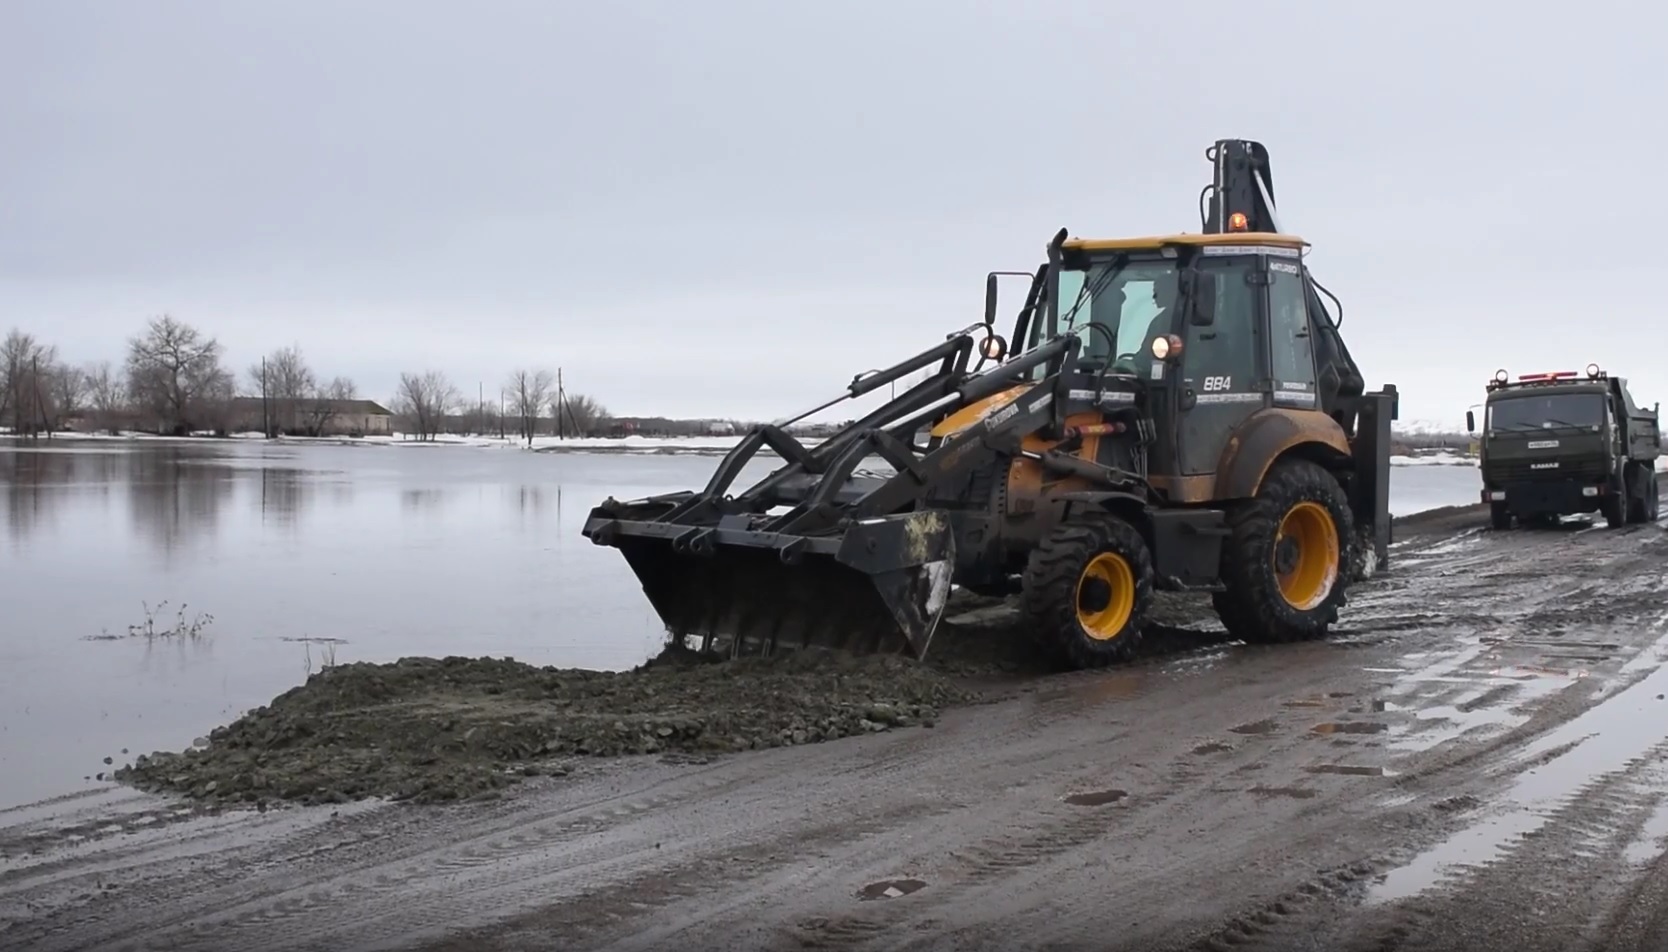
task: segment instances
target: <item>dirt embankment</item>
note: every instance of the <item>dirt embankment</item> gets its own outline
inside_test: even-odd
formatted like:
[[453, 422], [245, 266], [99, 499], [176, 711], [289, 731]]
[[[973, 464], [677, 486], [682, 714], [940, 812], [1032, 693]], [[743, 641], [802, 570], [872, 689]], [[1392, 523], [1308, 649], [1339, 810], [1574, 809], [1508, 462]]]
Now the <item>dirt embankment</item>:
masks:
[[938, 672], [895, 658], [782, 657], [713, 663], [668, 652], [642, 668], [621, 673], [539, 667], [503, 658], [411, 658], [388, 664], [350, 664], [327, 669], [266, 705], [209, 734], [207, 747], [142, 756], [115, 778], [151, 791], [179, 793], [200, 800], [263, 803], [277, 799], [307, 803], [340, 802], [372, 796], [441, 802], [491, 793], [526, 776], [566, 773], [570, 758], [654, 753], [699, 755], [800, 744], [913, 725], [932, 726], [941, 708], [973, 697]]

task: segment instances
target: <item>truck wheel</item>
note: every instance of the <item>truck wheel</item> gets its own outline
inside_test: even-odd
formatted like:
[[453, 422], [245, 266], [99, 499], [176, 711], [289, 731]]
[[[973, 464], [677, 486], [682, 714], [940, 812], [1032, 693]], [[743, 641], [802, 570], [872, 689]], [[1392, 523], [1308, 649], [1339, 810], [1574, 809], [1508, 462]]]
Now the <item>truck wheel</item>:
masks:
[[1628, 509], [1627, 500], [1628, 492], [1627, 481], [1624, 476], [1621, 487], [1618, 491], [1608, 493], [1601, 499], [1600, 512], [1604, 517], [1609, 528], [1620, 528], [1628, 522]]
[[1504, 502], [1490, 502], [1490, 509], [1491, 523], [1493, 529], [1502, 531], [1509, 530], [1512, 524], [1512, 515]]
[[1325, 469], [1309, 461], [1288, 458], [1271, 467], [1256, 498], [1237, 508], [1229, 517], [1230, 534], [1224, 545], [1222, 573], [1225, 590], [1213, 595], [1213, 605], [1230, 635], [1254, 643], [1291, 642], [1324, 636], [1346, 599], [1348, 580], [1340, 568], [1349, 562], [1354, 535], [1353, 516], [1342, 486]]
[[1096, 514], [1073, 517], [1063, 522], [1032, 552], [1024, 574], [1023, 604], [1035, 635], [1060, 659], [1076, 669], [1097, 668], [1129, 659], [1137, 646], [1152, 596], [1154, 569], [1146, 542], [1131, 524], [1109, 515]]
[[1632, 524], [1643, 523], [1649, 520], [1649, 493], [1652, 474], [1639, 465], [1630, 465], [1627, 470], [1627, 476], [1625, 483], [1627, 488], [1626, 505], [1626, 522]]

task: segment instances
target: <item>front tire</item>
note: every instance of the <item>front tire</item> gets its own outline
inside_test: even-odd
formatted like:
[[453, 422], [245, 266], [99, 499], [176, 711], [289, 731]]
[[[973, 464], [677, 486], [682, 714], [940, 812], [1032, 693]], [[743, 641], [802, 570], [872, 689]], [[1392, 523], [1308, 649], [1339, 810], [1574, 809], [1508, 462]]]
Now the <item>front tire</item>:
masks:
[[1628, 521], [1628, 498], [1629, 492], [1628, 482], [1625, 472], [1617, 490], [1609, 493], [1602, 498], [1600, 504], [1600, 512], [1606, 521], [1608, 527], [1613, 529], [1623, 527]]
[[1074, 517], [1061, 523], [1031, 554], [1024, 576], [1023, 600], [1026, 613], [1037, 637], [1058, 659], [1076, 669], [1098, 668], [1129, 660], [1140, 642], [1141, 630], [1152, 599], [1154, 569], [1146, 541], [1131, 524], [1105, 513]]
[[1345, 601], [1348, 581], [1342, 569], [1352, 557], [1348, 550], [1355, 537], [1352, 510], [1342, 487], [1326, 469], [1306, 460], [1288, 458], [1271, 466], [1256, 497], [1235, 510], [1229, 517], [1230, 534], [1224, 546], [1221, 576], [1226, 590], [1213, 594], [1213, 606], [1230, 635], [1250, 643], [1277, 643], [1323, 638]]
[[1512, 515], [1505, 502], [1490, 502], [1491, 525], [1493, 529], [1501, 531], [1509, 530], [1512, 525]]

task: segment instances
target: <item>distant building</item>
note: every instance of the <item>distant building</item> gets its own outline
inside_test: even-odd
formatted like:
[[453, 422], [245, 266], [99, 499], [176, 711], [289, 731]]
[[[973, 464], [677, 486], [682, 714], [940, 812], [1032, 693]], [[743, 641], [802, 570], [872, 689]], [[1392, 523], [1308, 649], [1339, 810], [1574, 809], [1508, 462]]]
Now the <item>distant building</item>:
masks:
[[297, 400], [263, 399], [259, 397], [236, 397], [232, 402], [231, 411], [232, 421], [231, 432], [265, 432], [269, 431], [282, 435], [325, 436], [385, 436], [393, 433], [393, 413], [375, 401], [364, 399], [339, 400], [306, 398]]

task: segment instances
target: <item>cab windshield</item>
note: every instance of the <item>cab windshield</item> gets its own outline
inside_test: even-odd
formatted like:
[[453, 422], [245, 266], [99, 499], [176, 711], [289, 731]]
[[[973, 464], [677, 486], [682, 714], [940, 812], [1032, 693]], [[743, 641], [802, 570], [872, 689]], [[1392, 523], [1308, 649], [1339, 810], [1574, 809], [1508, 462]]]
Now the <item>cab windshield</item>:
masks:
[[1562, 427], [1589, 427], [1603, 424], [1605, 420], [1605, 402], [1601, 394], [1594, 393], [1550, 393], [1499, 398], [1489, 405], [1486, 428], [1493, 431], [1510, 432]]
[[[1091, 264], [1087, 269], [1063, 270], [1059, 274], [1057, 328], [1060, 333], [1075, 332], [1081, 339], [1079, 352], [1082, 357], [1100, 362], [1111, 359], [1113, 372], [1144, 373], [1152, 361], [1150, 345], [1153, 336], [1170, 332], [1177, 291], [1178, 276], [1176, 263], [1170, 259], [1141, 260], [1115, 259]], [[1097, 324], [1104, 332], [1089, 329]]]

